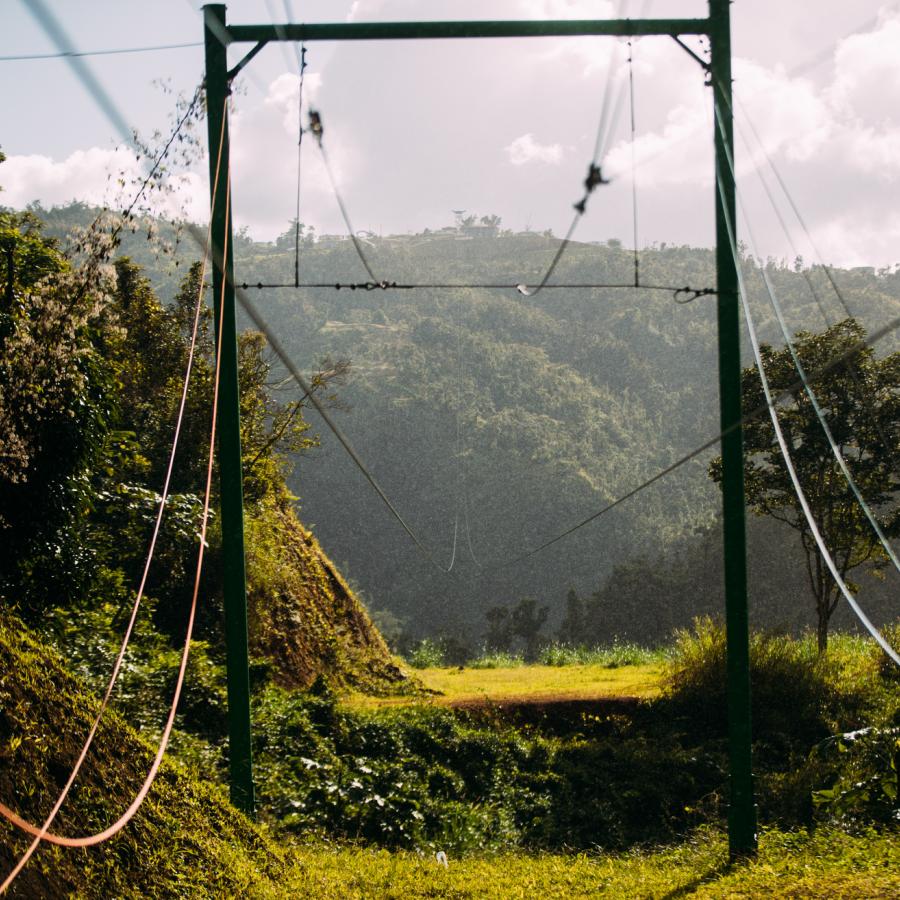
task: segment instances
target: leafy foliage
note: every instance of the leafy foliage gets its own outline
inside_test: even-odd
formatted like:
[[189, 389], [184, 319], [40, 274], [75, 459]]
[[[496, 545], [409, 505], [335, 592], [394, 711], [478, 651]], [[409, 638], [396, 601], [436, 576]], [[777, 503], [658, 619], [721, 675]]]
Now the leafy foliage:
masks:
[[[889, 536], [900, 531], [900, 518], [895, 501], [898, 489], [897, 462], [900, 450], [900, 352], [878, 360], [873, 349], [863, 345], [867, 333], [855, 319], [847, 319], [818, 334], [799, 332], [793, 345], [806, 373], [815, 374], [840, 357], [845, 360], [816, 381], [813, 391], [847, 466], [866, 501], [884, 516], [883, 529]], [[761, 346], [763, 365], [774, 393], [790, 392], [791, 402], [777, 410], [794, 465], [818, 529], [830, 551], [842, 578], [869, 560], [887, 561], [887, 555], [854, 495], [835, 457], [811, 399], [798, 382], [798, 373], [789, 346], [777, 351], [767, 343]], [[829, 621], [841, 596], [840, 589], [823, 560], [788, 473], [769, 416], [755, 416], [744, 427], [745, 487], [748, 502], [757, 514], [774, 517], [799, 532], [806, 555], [806, 565], [817, 616], [817, 632], [820, 651], [826, 647]], [[766, 404], [759, 373], [752, 366], [742, 373], [742, 407], [746, 415]], [[709, 471], [714, 480], [721, 481], [721, 459], [714, 460]]]

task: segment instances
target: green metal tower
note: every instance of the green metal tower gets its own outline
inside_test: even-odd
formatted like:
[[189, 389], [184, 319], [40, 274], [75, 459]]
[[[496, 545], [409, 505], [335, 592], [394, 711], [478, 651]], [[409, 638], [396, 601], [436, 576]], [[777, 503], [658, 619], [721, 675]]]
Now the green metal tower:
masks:
[[[693, 51], [687, 51], [706, 68], [713, 90], [716, 191], [715, 198], [719, 349], [720, 416], [722, 430], [723, 502], [730, 778], [729, 841], [732, 858], [754, 854], [758, 842], [751, 765], [750, 695], [741, 406], [740, 325], [737, 262], [731, 238], [736, 232], [731, 89], [730, 0], [710, 0], [707, 19], [568, 20], [560, 21], [360, 22], [356, 23], [227, 26], [224, 5], [205, 6], [206, 82], [209, 123], [211, 196], [215, 190], [213, 217], [214, 264], [213, 281], [217, 302], [224, 282], [224, 308], [216, 321], [223, 349], [219, 436], [225, 588], [232, 802], [252, 811], [253, 797], [247, 657], [247, 623], [244, 573], [241, 465], [234, 298], [230, 253], [223, 261], [221, 247], [231, 247], [231, 219], [228, 207], [228, 135], [226, 102], [230, 78], [268, 42], [446, 39], [595, 35], [616, 36], [709, 36], [711, 60], [707, 66]], [[230, 73], [225, 59], [228, 44], [249, 42], [256, 45]], [[221, 135], [222, 166], [214, 182]]]

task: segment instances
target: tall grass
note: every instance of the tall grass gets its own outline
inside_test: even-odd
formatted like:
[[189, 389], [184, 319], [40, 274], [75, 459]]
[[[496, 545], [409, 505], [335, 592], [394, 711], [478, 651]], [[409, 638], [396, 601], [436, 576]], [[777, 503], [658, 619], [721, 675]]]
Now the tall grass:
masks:
[[[807, 746], [835, 731], [858, 727], [864, 723], [866, 711], [872, 708], [880, 691], [879, 662], [865, 639], [849, 635], [833, 635], [826, 654], [818, 654], [814, 635], [797, 639], [758, 631], [750, 636], [750, 665], [753, 729], [757, 739], [767, 740], [775, 736], [788, 737]], [[713, 733], [724, 734], [726, 717], [726, 637], [724, 627], [708, 618], [695, 620], [693, 631], [678, 631], [673, 654], [667, 664], [664, 679], [664, 694], [668, 700], [701, 727]]]
[[540, 653], [538, 659], [541, 664], [551, 666], [586, 665], [599, 665], [608, 668], [636, 665], [646, 665], [664, 662], [669, 652], [664, 649], [651, 649], [632, 643], [614, 641], [611, 645], [594, 647], [593, 648], [582, 645], [576, 646], [555, 642], [545, 647]]
[[477, 669], [488, 669], [511, 668], [520, 667], [525, 665], [525, 661], [522, 655], [508, 652], [496, 651], [484, 651], [479, 657], [469, 660], [466, 664], [468, 668]]
[[[575, 646], [558, 642], [551, 643], [541, 649], [533, 664], [556, 667], [587, 665], [602, 666], [610, 669], [626, 666], [657, 664], [664, 662], [670, 651], [666, 649], [654, 649], [642, 647], [636, 644], [615, 641], [611, 645], [592, 647], [581, 645]], [[466, 667], [474, 669], [489, 669], [521, 667], [527, 664], [523, 655], [506, 651], [492, 651], [484, 650], [479, 656], [467, 661]]]

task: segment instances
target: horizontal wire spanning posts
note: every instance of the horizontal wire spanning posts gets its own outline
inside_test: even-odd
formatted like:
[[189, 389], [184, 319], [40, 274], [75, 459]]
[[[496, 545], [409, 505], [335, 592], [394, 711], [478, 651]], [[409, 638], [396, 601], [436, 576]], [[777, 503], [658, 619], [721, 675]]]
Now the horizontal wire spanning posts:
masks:
[[360, 22], [272, 25], [230, 25], [225, 28], [229, 43], [285, 40], [297, 42], [330, 41], [401, 40], [590, 36], [649, 36], [706, 35], [709, 31], [708, 19], [682, 18], [675, 19], [574, 20], [448, 21], [414, 22]]
[[[378, 290], [417, 290], [434, 289], [457, 290], [472, 289], [495, 290], [513, 290], [523, 295], [522, 285], [513, 283], [437, 283], [359, 282], [324, 282], [292, 283], [249, 283], [245, 281], [235, 284], [243, 290], [292, 289], [320, 289], [373, 291]], [[558, 283], [544, 285], [543, 290], [560, 289], [574, 290], [603, 289], [642, 290], [668, 292], [675, 295], [676, 302], [686, 303], [704, 296], [711, 296], [717, 293], [716, 288], [694, 288], [690, 286], [682, 286], [647, 284], [635, 284], [631, 282], [601, 283], [591, 283]]]

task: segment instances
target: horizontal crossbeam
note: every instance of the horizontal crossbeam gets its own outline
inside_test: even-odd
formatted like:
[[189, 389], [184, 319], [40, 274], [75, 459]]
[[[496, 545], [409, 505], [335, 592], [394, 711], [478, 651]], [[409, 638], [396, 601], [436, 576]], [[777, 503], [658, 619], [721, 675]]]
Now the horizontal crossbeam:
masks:
[[391, 22], [361, 22], [314, 24], [256, 25], [229, 25], [224, 30], [229, 43], [283, 41], [291, 42], [487, 38], [590, 36], [704, 35], [709, 33], [710, 25], [708, 19], [621, 19], [617, 20], [569, 20]]

